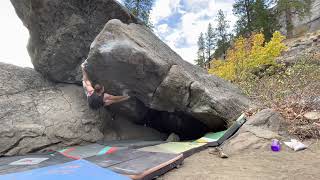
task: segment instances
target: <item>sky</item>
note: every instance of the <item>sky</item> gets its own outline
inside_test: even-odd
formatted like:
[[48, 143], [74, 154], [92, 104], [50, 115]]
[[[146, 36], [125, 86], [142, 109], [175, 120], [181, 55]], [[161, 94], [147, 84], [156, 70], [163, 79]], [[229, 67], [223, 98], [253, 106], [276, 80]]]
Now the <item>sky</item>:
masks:
[[13, 64], [24, 67], [33, 67], [28, 53], [26, 48], [29, 36], [28, 30], [23, 26], [22, 22], [15, 13], [14, 9], [9, 0], [0, 0], [0, 20], [1, 24], [0, 33], [0, 62], [3, 62]]
[[[218, 10], [222, 9], [226, 15], [231, 26], [235, 25], [236, 18], [232, 13], [232, 5], [235, 0], [155, 0], [154, 6], [150, 16], [150, 18], [155, 27], [154, 32], [160, 39], [166, 43], [184, 59], [189, 62], [194, 64], [194, 59], [196, 59], [197, 45], [197, 41], [200, 33], [206, 31], [209, 21], [215, 26], [215, 21]], [[14, 9], [9, 0], [0, 0], [0, 21], [2, 25], [0, 29], [0, 62], [3, 62], [13, 64], [24, 67], [33, 67], [26, 48], [29, 36], [28, 30], [24, 27], [22, 23], [15, 13]]]

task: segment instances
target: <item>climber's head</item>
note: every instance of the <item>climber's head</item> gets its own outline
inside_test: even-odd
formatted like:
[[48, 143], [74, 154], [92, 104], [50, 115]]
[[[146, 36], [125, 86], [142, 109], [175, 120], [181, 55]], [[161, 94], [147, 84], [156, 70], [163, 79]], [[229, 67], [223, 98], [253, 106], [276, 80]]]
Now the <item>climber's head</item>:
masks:
[[94, 86], [94, 90], [99, 96], [103, 96], [102, 95], [104, 92], [104, 87], [99, 84], [97, 84]]
[[100, 95], [96, 92], [92, 92], [94, 93], [88, 98], [89, 107], [92, 109], [96, 110], [103, 106], [104, 105], [103, 96], [104, 95]]

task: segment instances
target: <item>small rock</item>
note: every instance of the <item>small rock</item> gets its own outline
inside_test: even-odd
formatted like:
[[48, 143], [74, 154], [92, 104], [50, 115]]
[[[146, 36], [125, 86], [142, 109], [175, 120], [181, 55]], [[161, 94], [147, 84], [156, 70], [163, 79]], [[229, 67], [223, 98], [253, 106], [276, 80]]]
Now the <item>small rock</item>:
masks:
[[219, 157], [222, 158], [228, 158], [228, 155], [226, 154], [222, 151], [219, 152]]
[[221, 148], [217, 147], [218, 148], [213, 148], [213, 149], [209, 151], [209, 154], [217, 155], [221, 158], [228, 158], [228, 155], [226, 153], [225, 154]]
[[309, 120], [316, 120], [320, 119], [320, 112], [316, 111], [311, 111], [313, 112], [308, 112], [304, 114], [304, 117]]
[[171, 133], [168, 137], [166, 141], [169, 142], [179, 142], [180, 141], [180, 137], [176, 134], [175, 133]]

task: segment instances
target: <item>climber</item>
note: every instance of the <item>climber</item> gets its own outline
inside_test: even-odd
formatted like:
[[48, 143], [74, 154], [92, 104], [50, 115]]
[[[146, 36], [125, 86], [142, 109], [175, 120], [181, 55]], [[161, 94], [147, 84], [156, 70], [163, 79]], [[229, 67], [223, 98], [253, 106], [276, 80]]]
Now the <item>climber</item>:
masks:
[[131, 97], [127, 95], [125, 96], [115, 96], [108, 94], [104, 92], [104, 87], [99, 84], [95, 84], [93, 87], [88, 77], [87, 73], [85, 69], [86, 65], [86, 60], [85, 62], [81, 64], [82, 73], [83, 75], [83, 79], [82, 83], [86, 93], [88, 102], [90, 108], [96, 110], [103, 106], [108, 106], [114, 103], [116, 103], [124, 101], [130, 98]]

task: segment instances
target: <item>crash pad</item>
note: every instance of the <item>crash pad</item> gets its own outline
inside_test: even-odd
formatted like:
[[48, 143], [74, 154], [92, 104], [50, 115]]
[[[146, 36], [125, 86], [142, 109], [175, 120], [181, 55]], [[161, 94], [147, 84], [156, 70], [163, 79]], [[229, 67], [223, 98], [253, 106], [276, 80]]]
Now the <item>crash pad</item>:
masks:
[[97, 155], [109, 154], [114, 152], [118, 150], [119, 149], [124, 149], [122, 148], [114, 147], [101, 145], [99, 144], [88, 144], [90, 145], [80, 146], [75, 146], [66, 148], [58, 151], [58, 152], [67, 157], [73, 159], [80, 159]]
[[170, 142], [162, 144], [161, 144], [154, 146], [145, 147], [138, 150], [149, 152], [159, 152], [166, 153], [183, 154], [184, 157], [188, 157], [193, 154], [202, 150], [206, 148], [206, 143], [190, 142]]
[[164, 173], [168, 171], [181, 164], [183, 160], [182, 154], [171, 154], [165, 153], [149, 152], [141, 151], [133, 149], [127, 149], [123, 150], [120, 150], [114, 153], [105, 155], [86, 158], [84, 159], [96, 164], [102, 167], [110, 169], [114, 171], [128, 176], [133, 179], [151, 179]]
[[239, 129], [247, 120], [246, 119], [245, 114], [240, 115], [238, 118], [223, 134], [217, 141], [208, 142], [207, 145], [209, 147], [214, 147], [218, 146], [222, 144], [228, 139], [234, 135]]
[[20, 172], [34, 169], [53, 165], [60, 164], [72, 161], [72, 159], [66, 157], [58, 153], [52, 153], [48, 154], [31, 154], [23, 156], [4, 157], [0, 158], [0, 174], [7, 174], [16, 172]]
[[168, 153], [183, 154], [184, 158], [188, 157], [191, 155], [209, 147], [214, 147], [218, 146], [233, 135], [245, 122], [246, 120], [244, 114], [242, 114], [235, 122], [232, 126], [230, 126], [227, 130], [218, 132], [212, 132], [208, 133], [204, 136], [194, 141], [184, 142], [171, 142], [160, 144], [158, 145], [141, 148], [138, 150], [149, 152], [157, 152]]
[[212, 133], [214, 132], [208, 133], [203, 137], [195, 141], [195, 142], [202, 143], [206, 143], [218, 141], [225, 133], [227, 131], [219, 131], [221, 132]]
[[121, 140], [105, 141], [98, 141], [97, 143], [102, 145], [116, 147], [123, 147], [136, 149], [138, 148], [142, 148], [144, 147], [156, 145], [164, 143], [166, 141], [155, 141], [140, 139], [129, 139], [127, 140]]
[[100, 167], [94, 164], [84, 160], [77, 160], [69, 162], [63, 164], [55, 165], [37, 169], [16, 173], [9, 174], [0, 176], [0, 180], [24, 180], [28, 179], [37, 180], [44, 180], [42, 179], [51, 180], [69, 180], [73, 179], [82, 180], [88, 180], [86, 179], [95, 180], [109, 179], [116, 180], [129, 180], [129, 178], [106, 169]]

